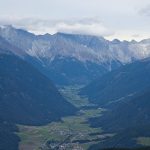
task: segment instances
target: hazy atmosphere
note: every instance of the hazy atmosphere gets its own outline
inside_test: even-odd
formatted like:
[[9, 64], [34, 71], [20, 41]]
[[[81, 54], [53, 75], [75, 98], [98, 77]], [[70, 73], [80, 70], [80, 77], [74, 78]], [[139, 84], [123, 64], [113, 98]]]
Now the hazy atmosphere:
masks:
[[3, 25], [11, 24], [17, 27], [26, 29], [37, 34], [41, 34], [48, 33], [53, 34], [57, 32], [73, 33], [84, 34], [90, 34], [94, 35], [103, 36], [110, 39], [118, 38], [124, 40], [132, 40], [130, 39], [140, 40], [144, 38], [148, 38], [150, 33], [150, 27], [149, 29], [150, 19], [150, 0], [37, 0], [25, 0], [27, 1], [21, 0], [0, 0], [1, 9], [0, 10], [0, 24]]
[[0, 150], [150, 150], [150, 0], [0, 0]]

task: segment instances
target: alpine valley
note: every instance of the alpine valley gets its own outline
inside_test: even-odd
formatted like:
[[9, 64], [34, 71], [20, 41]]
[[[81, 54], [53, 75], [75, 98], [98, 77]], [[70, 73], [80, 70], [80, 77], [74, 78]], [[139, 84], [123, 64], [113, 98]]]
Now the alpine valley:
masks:
[[105, 149], [110, 148], [115, 149], [119, 148], [124, 150], [129, 149], [149, 150], [150, 142], [150, 57], [150, 39], [145, 39], [139, 42], [135, 41], [121, 41], [117, 39], [110, 41], [102, 37], [87, 35], [59, 33], [53, 34], [36, 35], [25, 30], [16, 28], [10, 25], [0, 26], [0, 150], [69, 150], [85, 150], [89, 149], [94, 150]]

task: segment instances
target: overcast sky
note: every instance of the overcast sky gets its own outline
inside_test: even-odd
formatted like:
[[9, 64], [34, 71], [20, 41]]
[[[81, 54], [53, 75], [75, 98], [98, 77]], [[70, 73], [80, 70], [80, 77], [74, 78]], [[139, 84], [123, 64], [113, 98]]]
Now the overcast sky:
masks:
[[26, 29], [37, 34], [43, 34], [47, 32], [52, 34], [58, 32], [74, 33], [83, 34], [90, 34], [94, 35], [103, 36], [109, 39], [118, 38], [122, 40], [129, 40], [134, 39], [139, 40], [145, 38], [150, 38], [150, 0], [0, 0], [0, 25], [11, 24], [17, 27]]

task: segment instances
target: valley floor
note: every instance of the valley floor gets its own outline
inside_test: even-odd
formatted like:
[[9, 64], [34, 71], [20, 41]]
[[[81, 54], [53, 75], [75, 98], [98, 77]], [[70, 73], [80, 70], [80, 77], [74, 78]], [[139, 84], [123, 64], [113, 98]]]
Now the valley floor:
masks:
[[[77, 86], [73, 86], [75, 87], [64, 87], [60, 89], [60, 91], [64, 96], [65, 98], [79, 109], [78, 113], [76, 115], [62, 118], [63, 119], [59, 122], [53, 122], [44, 126], [28, 126], [18, 125], [20, 131], [18, 134], [21, 139], [21, 141], [19, 147], [20, 150], [48, 150], [52, 149], [67, 150], [74, 150], [72, 149], [81, 150], [86, 150], [90, 146], [108, 138], [112, 137], [114, 135], [108, 133], [103, 134], [101, 128], [93, 128], [88, 124], [87, 120], [92, 117], [100, 116], [103, 110], [105, 109], [99, 108], [95, 105], [89, 103], [87, 98], [86, 97], [82, 97], [82, 99], [78, 94], [78, 89], [81, 87]], [[139, 138], [138, 141], [141, 144], [150, 145], [150, 143], [149, 139]]]
[[55, 122], [48, 124], [44, 126], [26, 126], [18, 125], [20, 130], [18, 134], [21, 139], [20, 146], [20, 150], [33, 150], [44, 149], [44, 150], [56, 147], [60, 147], [63, 149], [86, 149], [91, 145], [97, 143], [101, 139], [106, 138], [113, 135], [109, 134], [101, 135], [102, 130], [100, 129], [102, 128], [91, 128], [87, 122], [88, 118], [93, 117], [99, 116], [103, 110], [104, 109], [98, 108], [94, 105], [89, 103], [87, 99], [88, 98], [81, 98], [78, 94], [78, 88], [80, 87], [65, 87], [59, 90], [65, 96], [67, 100], [79, 108], [79, 109], [78, 113], [74, 116], [64, 117], [61, 122]]

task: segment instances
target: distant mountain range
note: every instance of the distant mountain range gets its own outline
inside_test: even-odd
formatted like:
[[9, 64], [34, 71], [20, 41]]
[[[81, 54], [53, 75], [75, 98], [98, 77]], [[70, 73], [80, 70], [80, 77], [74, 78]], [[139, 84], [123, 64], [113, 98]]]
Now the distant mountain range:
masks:
[[86, 84], [100, 76], [104, 74], [125, 64], [130, 63], [134, 61], [149, 57], [150, 55], [150, 48], [149, 50], [150, 44], [149, 39], [140, 42], [132, 41], [131, 42], [125, 41], [122, 42], [118, 40], [109, 41], [101, 37], [92, 36], [84, 35], [73, 35], [69, 34], [59, 33], [52, 35], [48, 34], [42, 35], [35, 35], [24, 30], [20, 29], [16, 29], [11, 26], [4, 26], [0, 28], [0, 36], [4, 38], [8, 42], [22, 51], [17, 55], [23, 55], [24, 59], [25, 59], [32, 64], [37, 68], [55, 83], [59, 85], [82, 84]]

